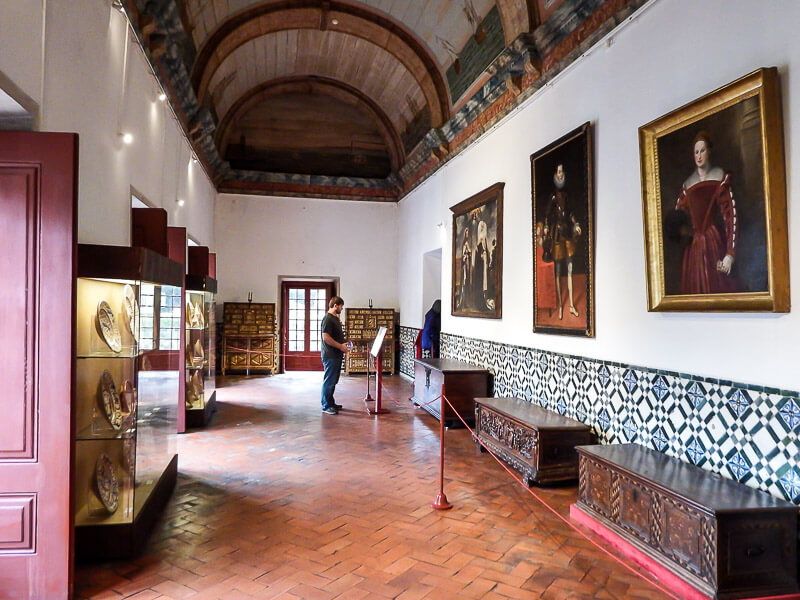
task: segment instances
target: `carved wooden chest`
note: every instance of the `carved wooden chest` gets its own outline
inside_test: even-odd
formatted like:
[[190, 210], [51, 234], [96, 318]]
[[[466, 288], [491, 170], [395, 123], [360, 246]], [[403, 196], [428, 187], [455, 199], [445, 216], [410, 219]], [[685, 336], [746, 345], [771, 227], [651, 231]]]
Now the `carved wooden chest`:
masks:
[[248, 373], [276, 373], [279, 368], [279, 350], [275, 307], [275, 303], [239, 303], [225, 302], [223, 310], [223, 357], [222, 372], [224, 376], [227, 371], [244, 371]]
[[797, 592], [797, 537], [798, 509], [794, 505], [660, 453], [635, 444], [579, 447], [580, 473], [577, 506], [699, 590], [716, 598], [734, 598], [787, 594]]
[[[486, 369], [456, 360], [426, 358], [414, 360], [415, 366], [414, 395], [411, 399], [413, 403], [439, 419], [441, 411], [440, 395], [444, 385], [447, 397], [460, 416], [470, 423], [474, 420], [474, 398], [487, 396], [489, 387], [489, 373]], [[452, 408], [448, 406], [445, 413], [445, 425], [459, 427], [461, 423]]]
[[487, 447], [520, 473], [528, 486], [535, 482], [539, 484], [578, 479], [578, 458], [574, 446], [593, 443], [594, 437], [589, 426], [517, 398], [475, 398], [475, 434]]
[[379, 327], [384, 326], [387, 330], [384, 340], [382, 366], [384, 372], [395, 373], [395, 332], [396, 314], [394, 309], [370, 308], [346, 308], [344, 325], [347, 339], [353, 342], [353, 349], [345, 355], [345, 370], [347, 374], [360, 373], [366, 373], [370, 349]]

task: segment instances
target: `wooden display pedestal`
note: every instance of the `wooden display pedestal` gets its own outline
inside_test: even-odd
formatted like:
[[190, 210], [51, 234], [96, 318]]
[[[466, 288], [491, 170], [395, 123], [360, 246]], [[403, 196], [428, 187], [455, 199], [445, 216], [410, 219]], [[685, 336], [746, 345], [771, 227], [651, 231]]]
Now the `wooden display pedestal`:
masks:
[[169, 463], [149, 497], [133, 522], [115, 525], [81, 526], [75, 528], [75, 557], [80, 562], [114, 559], [131, 558], [141, 553], [156, 521], [161, 514], [176, 485], [178, 470], [178, 455], [176, 454]]
[[211, 395], [211, 396], [205, 403], [203, 410], [186, 410], [186, 424], [187, 428], [201, 428], [206, 426], [210, 421], [217, 410], [216, 401], [216, 389]]
[[[370, 394], [369, 384], [370, 378], [369, 367], [367, 373], [367, 393], [364, 399], [365, 404], [367, 408], [367, 412], [372, 415], [388, 414], [390, 411], [382, 407], [382, 389], [383, 369], [377, 369], [376, 374], [376, 397], [373, 399]], [[383, 364], [383, 350], [381, 350], [375, 358], [375, 363], [376, 367]]]

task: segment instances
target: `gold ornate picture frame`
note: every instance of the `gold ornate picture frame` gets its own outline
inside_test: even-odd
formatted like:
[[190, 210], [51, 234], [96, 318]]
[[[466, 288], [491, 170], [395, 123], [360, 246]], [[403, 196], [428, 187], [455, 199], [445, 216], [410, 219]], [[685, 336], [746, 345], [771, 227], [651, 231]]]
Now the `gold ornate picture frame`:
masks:
[[648, 311], [757, 311], [788, 312], [790, 308], [785, 168], [781, 103], [777, 68], [762, 68], [657, 119], [639, 129], [648, 296]]

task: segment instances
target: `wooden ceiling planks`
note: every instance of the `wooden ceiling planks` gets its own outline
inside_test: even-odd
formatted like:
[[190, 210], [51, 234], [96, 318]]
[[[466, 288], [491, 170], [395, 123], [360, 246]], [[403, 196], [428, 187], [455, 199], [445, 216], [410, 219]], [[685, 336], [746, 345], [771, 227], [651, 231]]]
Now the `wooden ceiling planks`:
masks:
[[361, 113], [369, 116], [382, 137], [384, 145], [388, 151], [392, 170], [396, 171], [403, 164], [405, 157], [403, 143], [389, 119], [376, 103], [354, 88], [335, 80], [316, 77], [301, 77], [284, 78], [263, 84], [237, 101], [217, 128], [216, 142], [223, 156], [229, 144], [239, 143], [239, 138], [235, 130], [238, 121], [253, 110], [260, 110], [261, 104], [269, 102], [272, 97], [290, 94], [303, 94], [309, 97], [318, 97], [329, 98], [356, 107]]
[[[298, 0], [298, 4], [284, 0], [279, 3], [255, 8], [259, 12], [243, 14], [227, 22], [225, 27], [214, 34], [213, 43], [199, 53], [192, 75], [199, 101], [203, 104], [208, 93], [219, 79], [220, 68], [243, 45], [258, 37], [282, 31], [303, 30], [319, 31], [319, 9], [306, 6], [311, 0]], [[338, 1], [329, 14], [339, 20], [335, 31], [359, 37], [384, 48], [395, 56], [415, 78], [425, 97], [435, 126], [440, 126], [449, 116], [450, 108], [449, 93], [442, 74], [434, 64], [434, 59], [422, 48], [411, 34], [377, 16], [358, 11]], [[355, 12], [340, 12], [345, 9]]]
[[220, 93], [216, 107], [218, 116], [223, 119], [237, 99], [264, 82], [287, 76], [316, 75], [337, 79], [361, 90], [376, 102], [386, 114], [390, 115], [397, 130], [402, 133], [415, 116], [406, 100], [409, 95], [417, 101], [426, 97], [408, 69], [389, 52], [365, 40], [337, 32], [304, 29], [300, 31], [281, 31], [256, 38], [239, 47], [220, 66], [211, 81], [212, 90], [228, 75], [235, 72], [237, 76]]
[[[437, 36], [444, 38], [458, 49], [462, 48], [468, 39], [474, 32], [464, 12], [464, 0], [348, 0], [355, 5], [361, 5], [381, 12], [400, 23], [424, 42], [430, 52], [436, 59], [441, 70], [445, 72], [454, 59], [437, 40]], [[213, 32], [230, 17], [265, 2], [261, 0], [184, 0], [192, 31], [192, 36], [198, 50], [206, 43]], [[470, 0], [480, 19], [486, 16], [495, 4], [495, 0]], [[512, 2], [524, 5], [526, 0], [499, 0], [509, 5], [509, 14]]]

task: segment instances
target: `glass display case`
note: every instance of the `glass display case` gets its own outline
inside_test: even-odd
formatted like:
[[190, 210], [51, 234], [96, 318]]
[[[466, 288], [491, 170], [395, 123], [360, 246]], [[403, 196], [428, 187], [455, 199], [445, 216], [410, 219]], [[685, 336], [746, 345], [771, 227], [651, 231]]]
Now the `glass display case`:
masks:
[[215, 374], [216, 370], [216, 310], [215, 297], [218, 283], [211, 277], [186, 275], [186, 311], [185, 354], [186, 358], [185, 377], [185, 406], [187, 427], [203, 427], [208, 423], [216, 410]]
[[75, 459], [73, 483], [77, 556], [125, 557], [136, 553], [145, 540], [147, 531], [174, 487], [177, 473], [176, 410], [180, 378], [177, 346], [163, 350], [159, 343], [162, 335], [170, 339], [173, 334], [164, 324], [163, 314], [173, 311], [176, 292], [179, 300], [183, 278], [180, 266], [151, 251], [137, 248], [79, 245], [77, 278], [76, 331]]

